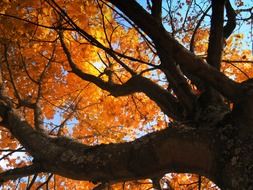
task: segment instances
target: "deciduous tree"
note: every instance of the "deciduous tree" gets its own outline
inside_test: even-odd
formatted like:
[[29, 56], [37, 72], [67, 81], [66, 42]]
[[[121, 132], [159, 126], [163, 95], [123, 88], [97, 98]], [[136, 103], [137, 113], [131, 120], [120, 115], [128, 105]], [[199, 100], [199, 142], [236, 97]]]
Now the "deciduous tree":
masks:
[[253, 61], [249, 43], [252, 38], [249, 34], [252, 15], [252, 5], [239, 1], [219, 0], [195, 1], [149, 0], [145, 1], [127, 0], [43, 0], [37, 1], [25, 0], [2, 0], [0, 4], [0, 151], [0, 183], [4, 189], [31, 189], [35, 188], [58, 189], [64, 188], [89, 189], [146, 189], [150, 188], [165, 189], [249, 189], [253, 189], [253, 136], [253, 96], [252, 65]]

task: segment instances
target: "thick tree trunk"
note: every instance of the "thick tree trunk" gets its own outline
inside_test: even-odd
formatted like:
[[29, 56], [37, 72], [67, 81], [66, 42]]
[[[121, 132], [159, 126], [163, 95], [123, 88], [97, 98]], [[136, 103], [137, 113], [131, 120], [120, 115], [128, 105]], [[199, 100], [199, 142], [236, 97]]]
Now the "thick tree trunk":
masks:
[[[93, 146], [87, 146], [66, 138], [53, 138], [36, 131], [19, 116], [15, 110], [9, 110], [5, 105], [1, 105], [0, 111], [2, 118], [9, 118], [2, 122], [21, 143], [34, 158], [34, 163], [40, 166], [40, 169], [36, 168], [35, 171], [43, 171], [50, 172], [70, 178], [74, 179], [85, 180], [96, 182], [115, 182], [136, 179], [153, 178], [169, 172], [189, 172], [203, 175], [214, 181], [222, 189], [228, 190], [235, 189], [243, 189], [247, 190], [253, 188], [253, 180], [252, 176], [253, 170], [253, 137], [243, 132], [243, 126], [234, 121], [238, 121], [244, 115], [240, 115], [234, 120], [229, 116], [225, 117], [224, 121], [219, 123], [215, 126], [206, 128], [201, 124], [200, 128], [193, 128], [189, 125], [181, 124], [176, 128], [168, 128], [162, 131], [151, 134], [132, 142], [128, 143]], [[2, 182], [10, 179], [5, 172], [0, 175]], [[31, 171], [23, 174], [30, 175]], [[244, 119], [244, 124], [248, 121]], [[20, 175], [15, 176], [20, 177]]]
[[220, 186], [222, 190], [231, 190], [231, 189], [235, 190], [239, 189], [244, 190], [249, 190], [253, 189], [253, 176], [252, 178], [253, 172], [253, 140], [252, 136], [244, 137], [243, 139], [238, 136], [236, 138], [232, 139], [227, 139], [226, 147], [225, 145], [223, 148], [223, 157], [220, 158], [224, 160], [220, 160], [224, 163], [224, 167], [222, 170], [221, 177], [221, 181], [219, 182], [219, 186]]
[[245, 89], [247, 89], [247, 92], [245, 92], [245, 95], [238, 104], [234, 106], [234, 110], [229, 118], [231, 124], [227, 124], [226, 131], [221, 137], [224, 142], [222, 148], [223, 156], [221, 157], [224, 167], [222, 170], [221, 180], [220, 187], [225, 190], [230, 189], [237, 189], [248, 190], [253, 189], [253, 139], [252, 135], [253, 121], [253, 101], [252, 90], [249, 90], [250, 85], [251, 81], [250, 80], [245, 83]]
[[218, 142], [208, 137], [215, 136], [215, 131], [206, 129], [198, 130], [187, 126], [183, 126], [176, 128], [168, 128], [162, 131], [151, 134], [129, 143], [88, 146], [66, 138], [51, 138], [46, 135], [36, 131], [26, 122], [19, 117], [15, 110], [9, 111], [3, 107], [0, 109], [9, 119], [5, 121], [5, 125], [33, 157], [36, 164], [40, 163], [41, 170], [61, 175], [73, 179], [108, 182], [127, 181], [125, 180], [151, 178], [161, 176], [167, 172], [185, 172], [198, 173], [209, 177], [214, 180], [217, 173], [219, 173], [218, 168], [216, 164], [219, 157], [219, 150], [216, 145]]
[[[91, 82], [115, 96], [128, 95], [137, 92], [143, 92], [159, 106], [164, 113], [176, 120], [180, 121], [176, 127], [169, 127], [162, 131], [147, 135], [132, 142], [117, 144], [110, 144], [94, 146], [88, 146], [67, 138], [58, 137], [54, 138], [35, 130], [19, 114], [17, 110], [0, 96], [0, 124], [8, 129], [11, 133], [34, 158], [34, 165], [6, 172], [0, 173], [0, 183], [20, 177], [44, 171], [49, 172], [73, 179], [86, 180], [97, 182], [117, 182], [135, 179], [156, 178], [170, 172], [188, 172], [206, 176], [224, 190], [253, 189], [253, 138], [251, 134], [253, 130], [253, 95], [251, 81], [241, 84], [234, 82], [218, 71], [220, 62], [221, 46], [217, 57], [213, 57], [209, 62], [217, 63], [215, 68], [209, 65], [203, 60], [186, 49], [180, 44], [163, 28], [159, 17], [161, 6], [157, 2], [150, 15], [135, 0], [110, 0], [113, 4], [129, 17], [133, 22], [151, 38], [155, 45], [161, 61], [160, 69], [164, 72], [177, 97], [150, 80], [141, 76], [134, 76], [122, 85], [117, 84], [113, 85], [89, 74], [83, 73], [74, 63], [64, 41], [64, 35], [60, 33], [60, 41], [73, 72], [84, 80]], [[189, 73], [214, 89], [235, 104], [232, 112], [224, 107], [224, 102], [203, 105], [200, 100], [191, 90], [184, 76], [177, 68], [176, 63], [180, 66], [185, 75]], [[90, 41], [95, 40], [89, 34], [83, 31], [82, 35], [86, 36]], [[222, 47], [222, 35], [218, 35], [217, 40]], [[75, 29], [80, 32], [82, 30], [74, 24]], [[218, 23], [219, 28], [223, 28], [223, 23]], [[103, 46], [96, 41], [99, 47], [103, 50]], [[209, 56], [214, 56], [210, 50]], [[212, 49], [215, 50], [215, 43]]]

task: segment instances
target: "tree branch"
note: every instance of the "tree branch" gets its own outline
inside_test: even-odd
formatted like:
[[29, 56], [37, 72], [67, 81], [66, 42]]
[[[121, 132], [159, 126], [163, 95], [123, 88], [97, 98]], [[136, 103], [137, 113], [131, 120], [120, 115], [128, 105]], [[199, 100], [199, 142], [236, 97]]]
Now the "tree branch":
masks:
[[[221, 60], [223, 49], [224, 43], [223, 30], [224, 14], [224, 10], [225, 0], [212, 0], [211, 3], [212, 10], [211, 21], [211, 25], [209, 39], [208, 43], [207, 58], [207, 63], [215, 68], [219, 71], [221, 66]], [[223, 100], [219, 93], [214, 89], [210, 86], [204, 84], [205, 96], [201, 96], [206, 100], [203, 101], [208, 102], [208, 105], [215, 104], [219, 104], [224, 101]]]
[[152, 0], [152, 4], [151, 11], [152, 16], [161, 24], [162, 20], [162, 0]]
[[184, 108], [184, 114], [186, 117], [190, 115], [193, 113], [195, 100], [195, 97], [192, 92], [190, 87], [185, 78], [181, 73], [181, 71], [175, 66], [175, 62], [171, 55], [169, 54], [161, 48], [158, 48], [158, 54], [160, 58], [161, 62], [160, 69], [164, 72], [166, 77], [174, 92]]
[[21, 148], [16, 149], [9, 151], [11, 150], [7, 151], [10, 152], [4, 155], [0, 158], [0, 161], [8, 157], [13, 154], [13, 153], [22, 151], [23, 147], [19, 147]]
[[178, 44], [176, 50], [175, 49], [175, 54], [177, 61], [177, 63], [187, 71], [192, 74], [198, 77], [211, 86], [221, 93], [222, 95], [226, 97], [230, 100], [234, 102], [238, 102], [240, 101], [240, 97], [243, 96], [243, 91], [242, 86], [238, 83], [237, 83], [230, 79], [222, 73], [220, 72], [215, 68], [206, 63], [202, 58], [198, 57], [191, 53], [182, 46]]
[[159, 43], [161, 49], [171, 55], [177, 64], [179, 64], [182, 69], [198, 77], [205, 82], [217, 90], [226, 97], [230, 100], [235, 101], [239, 101], [241, 96], [243, 92], [241, 85], [233, 81], [227, 77], [222, 73], [206, 64], [204, 60], [198, 57], [189, 51], [176, 41], [171, 35], [166, 32], [164, 28], [157, 24], [153, 17], [146, 12], [136, 1], [132, 0], [127, 1], [121, 0], [110, 0], [115, 6], [123, 12], [134, 22], [146, 33], [151, 37], [153, 41]]
[[34, 165], [26, 166], [21, 168], [17, 168], [6, 171], [2, 173], [0, 173], [0, 187], [1, 185], [1, 184], [8, 181], [9, 180], [15, 180], [19, 178], [24, 177], [38, 173], [43, 172], [43, 170], [41, 169], [39, 164], [32, 164]]
[[227, 39], [232, 33], [236, 26], [236, 13], [232, 6], [231, 5], [230, 0], [226, 0], [225, 7], [226, 8], [226, 12], [228, 20], [225, 26], [224, 27], [224, 37]]
[[202, 22], [207, 14], [211, 7], [210, 5], [204, 12], [203, 14], [199, 20], [193, 32], [190, 42], [190, 51], [194, 53], [195, 39], [195, 37], [200, 26]]
[[208, 46], [207, 57], [207, 62], [214, 67], [219, 70], [220, 70], [221, 59], [224, 41], [223, 34], [224, 11], [224, 8], [225, 0], [212, 0], [212, 7], [211, 26], [209, 40]]
[[177, 101], [175, 97], [174, 97], [167, 91], [155, 83], [148, 79], [139, 75], [134, 76], [127, 81], [123, 84], [117, 84], [110, 82], [106, 82], [99, 78], [93, 75], [85, 73], [81, 70], [78, 67], [73, 61], [70, 53], [65, 43], [63, 38], [63, 34], [60, 32], [59, 34], [62, 47], [64, 51], [69, 63], [73, 73], [74, 73], [82, 79], [88, 81], [92, 82], [100, 88], [109, 92], [115, 97], [128, 95], [137, 92], [143, 92], [160, 107], [162, 111], [170, 117], [180, 120], [182, 119], [182, 110], [180, 110], [180, 106]]
[[5, 44], [3, 44], [4, 48], [4, 57], [6, 65], [8, 71], [9, 79], [10, 77], [10, 82], [14, 92], [14, 94], [17, 99], [19, 103], [23, 100], [22, 99], [15, 83], [15, 82], [12, 70], [10, 64], [8, 60], [8, 46]]
[[[172, 52], [172, 44], [166, 40], [163, 42], [164, 39], [162, 34], [164, 34], [165, 30], [162, 25], [157, 22], [154, 17], [146, 12], [136, 1], [132, 0], [126, 2], [121, 0], [118, 1], [112, 0], [110, 2], [117, 6], [120, 10], [126, 14], [130, 19], [152, 39], [157, 49], [157, 51], [161, 61], [161, 68], [165, 73], [169, 82], [178, 98], [188, 113], [192, 112], [194, 106], [195, 98], [185, 78], [179, 71], [176, 65]], [[158, 30], [154, 30], [155, 27]]]
[[[85, 31], [80, 28], [68, 15], [54, 0], [46, 0], [47, 3], [57, 12], [61, 19], [65, 20], [65, 21], [86, 40], [91, 44], [103, 50], [108, 54], [117, 62], [128, 72], [132, 75], [136, 75], [136, 73], [129, 67], [117, 57], [115, 52], [110, 48], [106, 47], [91, 35], [89, 34]], [[61, 27], [60, 30], [62, 30]]]
[[48, 58], [48, 62], [47, 62], [39, 76], [38, 80], [37, 81], [38, 86], [37, 89], [37, 95], [36, 100], [34, 106], [34, 123], [35, 129], [40, 131], [43, 132], [44, 130], [42, 126], [43, 120], [42, 112], [41, 108], [40, 101], [42, 94], [42, 84], [45, 77], [46, 73], [52, 62], [54, 58], [55, 54], [55, 50], [56, 46], [54, 46], [54, 47], [51, 54], [50, 58]]
[[[152, 178], [158, 176], [163, 176], [164, 173], [171, 172], [186, 172], [197, 173], [208, 177], [215, 182], [220, 171], [217, 163], [219, 156], [219, 149], [215, 148], [219, 142], [216, 138], [217, 130], [197, 130], [190, 128], [181, 127], [177, 128], [168, 128], [162, 131], [147, 135], [132, 142], [125, 143], [90, 146], [85, 145], [64, 137], [52, 138], [35, 130], [25, 121], [21, 119], [16, 110], [11, 110], [6, 113], [8, 121], [4, 126], [9, 129], [12, 134], [26, 149], [42, 167], [45, 171], [60, 175], [68, 178], [80, 180], [87, 180], [95, 182], [113, 182], [130, 180], [135, 179], [139, 179]], [[22, 169], [17, 170], [16, 175], [10, 179], [26, 175], [30, 175], [41, 171], [40, 169], [36, 170], [31, 166], [26, 169], [26, 172], [19, 172], [24, 170]], [[2, 104], [0, 108], [5, 107]]]
[[32, 187], [35, 181], [38, 176], [38, 174], [34, 174], [36, 175], [33, 175], [33, 177], [31, 181], [32, 182], [28, 182], [31, 180], [28, 180], [27, 185], [27, 186], [26, 190], [30, 190]]
[[40, 189], [45, 185], [47, 190], [48, 190], [48, 184], [50, 180], [53, 176], [53, 174], [51, 174], [47, 177], [46, 181], [41, 184], [36, 188], [39, 190]]

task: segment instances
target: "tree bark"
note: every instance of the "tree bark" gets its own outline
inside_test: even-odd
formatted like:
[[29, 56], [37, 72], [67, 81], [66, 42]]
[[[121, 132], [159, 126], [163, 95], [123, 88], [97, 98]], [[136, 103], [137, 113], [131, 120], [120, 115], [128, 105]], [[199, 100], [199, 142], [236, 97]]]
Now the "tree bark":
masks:
[[[59, 37], [63, 50], [74, 73], [82, 79], [93, 83], [102, 89], [107, 91], [116, 97], [127, 95], [137, 92], [143, 92], [159, 106], [163, 112], [178, 122], [176, 127], [169, 127], [161, 131], [149, 134], [132, 142], [113, 144], [105, 144], [94, 146], [89, 146], [64, 137], [51, 137], [33, 128], [21, 115], [17, 109], [0, 93], [0, 124], [11, 132], [11, 133], [34, 159], [32, 165], [0, 173], [0, 183], [10, 180], [40, 172], [49, 172], [73, 179], [105, 183], [149, 178], [154, 180], [168, 172], [187, 173], [196, 173], [209, 178], [221, 188], [225, 190], [238, 189], [253, 189], [253, 180], [251, 176], [253, 172], [253, 139], [251, 135], [253, 131], [253, 86], [251, 80], [241, 83], [234, 82], [219, 71], [221, 51], [221, 39], [224, 35], [212, 36], [215, 42], [209, 52], [210, 62], [214, 63], [210, 65], [186, 49], [165, 30], [161, 23], [161, 1], [153, 1], [152, 13], [148, 14], [135, 0], [109, 0], [153, 40], [161, 61], [160, 69], [164, 72], [176, 95], [172, 95], [169, 91], [148, 79], [130, 72], [133, 77], [123, 84], [112, 84], [90, 74], [84, 73], [73, 61], [64, 41], [63, 34], [59, 31]], [[220, 109], [218, 104], [215, 108], [217, 113], [212, 110], [197, 118], [195, 117], [197, 110], [196, 106], [197, 96], [193, 94], [184, 76], [188, 73], [209, 85], [235, 104], [232, 111]], [[73, 25], [90, 43], [102, 49], [117, 59], [116, 55], [90, 35], [81, 30], [77, 25]], [[215, 35], [223, 26], [223, 22], [218, 21], [213, 29]], [[210, 56], [216, 51], [215, 44], [220, 44], [214, 61]], [[227, 33], [231, 33], [234, 23], [233, 19], [230, 15], [230, 27]], [[184, 111], [195, 113], [186, 120]], [[183, 74], [177, 69], [176, 63], [182, 68]], [[221, 4], [216, 11], [220, 11], [225, 4]], [[2, 77], [0, 77], [0, 87], [3, 87]], [[65, 12], [66, 19], [70, 19]], [[221, 13], [218, 18], [224, 17]], [[227, 9], [231, 9], [227, 3]]]
[[[5, 119], [1, 122], [20, 142], [33, 157], [36, 165], [34, 172], [44, 171], [53, 173], [73, 179], [84, 180], [88, 180], [94, 182], [116, 182], [137, 179], [154, 178], [169, 172], [183, 172], [196, 173], [207, 177], [223, 189], [251, 189], [253, 182], [251, 176], [253, 169], [252, 153], [253, 151], [253, 138], [249, 135], [240, 132], [240, 128], [236, 126], [236, 122], [226, 121], [213, 128], [203, 128], [199, 129], [193, 128], [188, 125], [182, 124], [176, 128], [168, 128], [164, 130], [147, 135], [132, 142], [117, 144], [106, 144], [95, 146], [88, 146], [64, 137], [53, 138], [34, 130], [28, 123], [21, 118], [16, 110], [10, 109], [5, 105], [1, 104], [0, 109], [1, 117]], [[22, 176], [21, 169], [15, 174], [11, 173], [7, 178], [6, 173], [1, 175], [5, 177], [0, 180], [0, 182]], [[30, 169], [25, 171], [23, 175], [31, 175], [32, 165]]]
[[3, 123], [17, 139], [34, 158], [36, 164], [39, 163], [43, 171], [51, 172], [68, 178], [101, 182], [111, 182], [124, 181], [134, 179], [139, 179], [152, 178], [157, 176], [161, 176], [167, 172], [184, 172], [199, 173], [206, 176], [215, 181], [219, 169], [217, 163], [219, 152], [215, 145], [217, 142], [207, 137], [215, 136], [214, 131], [204, 130], [199, 131], [195, 129], [185, 126], [181, 128], [168, 128], [162, 131], [148, 135], [129, 143], [113, 144], [93, 146], [88, 146], [74, 141], [65, 137], [53, 138], [34, 130], [27, 122], [22, 120], [16, 111], [7, 109], [3, 104], [0, 108], [1, 112], [1, 116], [7, 116]]

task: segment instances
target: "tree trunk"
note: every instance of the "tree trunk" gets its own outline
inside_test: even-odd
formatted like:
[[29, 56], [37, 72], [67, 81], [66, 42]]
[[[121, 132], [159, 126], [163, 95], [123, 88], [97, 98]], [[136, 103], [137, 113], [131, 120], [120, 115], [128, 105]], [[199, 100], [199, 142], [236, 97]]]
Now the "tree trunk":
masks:
[[[0, 112], [2, 116], [8, 117], [8, 121], [2, 122], [22, 144], [34, 158], [34, 164], [39, 164], [40, 171], [50, 172], [73, 179], [83, 180], [87, 180], [95, 182], [116, 182], [137, 179], [153, 178], [169, 172], [186, 172], [195, 173], [206, 176], [217, 184], [223, 190], [242, 189], [248, 190], [253, 188], [253, 180], [252, 176], [253, 170], [253, 137], [244, 132], [245, 123], [250, 120], [244, 120], [244, 125], [238, 123], [245, 115], [237, 115], [236, 119], [232, 119], [233, 113], [226, 116], [215, 126], [205, 128], [203, 121], [199, 127], [194, 129], [192, 124], [181, 124], [176, 128], [168, 128], [162, 131], [151, 134], [129, 143], [101, 145], [95, 146], [87, 146], [66, 138], [51, 138], [32, 129], [30, 125], [21, 119], [15, 111], [11, 111], [1, 104]], [[10, 174], [3, 173], [0, 175], [2, 183], [10, 178]], [[238, 114], [239, 109], [235, 109], [234, 113]], [[28, 171], [27, 175], [31, 175]], [[20, 175], [15, 176], [20, 178]]]
[[[15, 107], [0, 93], [0, 125], [8, 129], [34, 159], [32, 165], [0, 173], [0, 183], [41, 172], [49, 172], [73, 179], [105, 183], [110, 183], [149, 178], [156, 181], [158, 177], [170, 172], [181, 173], [194, 173], [207, 177], [224, 190], [248, 190], [253, 189], [253, 139], [252, 135], [253, 129], [253, 87], [251, 79], [243, 83], [238, 83], [230, 79], [219, 71], [222, 53], [223, 39], [223, 13], [213, 17], [212, 29], [214, 36], [210, 37], [209, 43], [213, 43], [209, 49], [207, 62], [189, 51], [166, 31], [161, 22], [161, 1], [153, 1], [152, 15], [145, 10], [135, 0], [110, 0], [115, 6], [131, 20], [141, 30], [147, 34], [154, 44], [161, 62], [158, 68], [164, 73], [169, 84], [173, 88], [173, 93], [141, 75], [129, 72], [134, 76], [122, 84], [111, 84], [94, 75], [85, 73], [75, 64], [64, 40], [64, 35], [60, 28], [57, 29], [62, 48], [73, 72], [83, 80], [91, 82], [115, 97], [129, 95], [138, 92], [142, 92], [159, 106], [164, 113], [175, 121], [172, 126], [160, 131], [145, 136], [132, 142], [113, 144], [105, 144], [94, 146], [85, 145], [64, 137], [51, 137], [33, 128], [19, 113], [19, 104]], [[123, 66], [115, 52], [103, 46], [100, 42], [77, 26], [75, 22], [70, 19], [65, 11], [56, 6], [57, 10], [65, 21], [91, 43], [102, 49]], [[192, 75], [211, 89], [207, 98], [204, 91], [200, 96], [194, 93], [186, 78], [190, 79]], [[214, 5], [219, 5], [217, 12], [223, 9], [225, 1], [213, 1]], [[223, 98], [234, 103], [232, 111], [226, 107]], [[2, 77], [0, 77], [0, 88], [4, 87]], [[8, 56], [7, 49], [5, 47], [6, 61]]]
[[[233, 112], [229, 118], [230, 122], [226, 128], [227, 132], [223, 133], [221, 137], [224, 142], [222, 148], [223, 156], [220, 158], [223, 163], [223, 169], [222, 171], [220, 187], [225, 190], [230, 189], [242, 189], [248, 190], [253, 189], [253, 152], [253, 139], [252, 135], [253, 121], [253, 103], [252, 90], [248, 90], [245, 94], [244, 98], [238, 104], [234, 106]], [[245, 86], [245, 89], [248, 89], [250, 81], [249, 80]]]
[[253, 189], [253, 180], [252, 176], [253, 172], [253, 158], [252, 160], [253, 154], [253, 139], [251, 136], [245, 137], [243, 139], [236, 135], [235, 138], [225, 140], [227, 141], [226, 145], [223, 150], [224, 156], [220, 158], [223, 160], [221, 160], [224, 164], [221, 175], [221, 180], [219, 183], [220, 188], [223, 190], [229, 190], [234, 189], [249, 190]]

